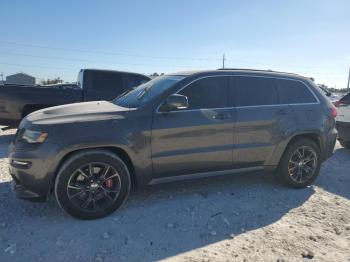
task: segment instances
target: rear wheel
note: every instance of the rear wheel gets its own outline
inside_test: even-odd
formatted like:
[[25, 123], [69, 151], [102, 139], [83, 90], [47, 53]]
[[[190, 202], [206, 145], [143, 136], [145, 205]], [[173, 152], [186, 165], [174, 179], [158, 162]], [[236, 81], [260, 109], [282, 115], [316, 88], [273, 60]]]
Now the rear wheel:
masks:
[[340, 143], [342, 147], [349, 149], [350, 149], [350, 141], [340, 140], [339, 139], [339, 143]]
[[316, 179], [319, 174], [321, 161], [319, 147], [312, 141], [308, 139], [299, 139], [291, 143], [286, 150], [281, 160], [279, 167], [279, 174], [285, 184], [292, 187], [298, 188], [302, 188], [307, 186], [311, 184]]
[[93, 151], [81, 152], [72, 156], [61, 168], [56, 179], [55, 186], [55, 193], [57, 201], [61, 208], [72, 216], [83, 219], [94, 219], [106, 216], [120, 207], [126, 199], [130, 191], [131, 180], [127, 167], [119, 157], [107, 151]]

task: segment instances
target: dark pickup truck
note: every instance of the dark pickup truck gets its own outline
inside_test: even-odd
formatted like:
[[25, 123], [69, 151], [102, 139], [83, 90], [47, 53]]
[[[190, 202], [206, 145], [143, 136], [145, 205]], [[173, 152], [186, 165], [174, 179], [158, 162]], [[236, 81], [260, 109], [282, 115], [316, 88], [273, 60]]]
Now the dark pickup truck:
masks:
[[33, 86], [5, 85], [0, 86], [0, 125], [17, 127], [21, 120], [23, 118], [30, 113], [43, 108], [59, 105], [85, 101], [107, 100], [108, 101], [112, 100], [119, 95], [132, 88], [150, 80], [150, 78], [144, 75], [135, 73], [127, 72], [105, 70], [87, 69], [83, 69], [79, 72], [77, 84], [64, 84], [44, 86], [37, 85]]

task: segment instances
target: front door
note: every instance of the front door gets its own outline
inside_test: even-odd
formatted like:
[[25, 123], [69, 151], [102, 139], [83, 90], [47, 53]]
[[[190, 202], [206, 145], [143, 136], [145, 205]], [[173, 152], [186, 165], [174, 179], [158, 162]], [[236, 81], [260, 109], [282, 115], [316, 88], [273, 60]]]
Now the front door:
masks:
[[229, 77], [225, 76], [210, 77], [202, 78], [193, 82], [177, 93], [187, 96], [189, 104], [189, 108], [183, 110], [179, 110], [168, 112], [154, 112], [152, 128], [152, 137], [151, 146], [152, 152], [153, 170], [156, 177], [163, 177], [229, 169], [232, 167], [233, 125], [234, 116], [232, 107], [228, 107], [229, 89], [228, 91]]

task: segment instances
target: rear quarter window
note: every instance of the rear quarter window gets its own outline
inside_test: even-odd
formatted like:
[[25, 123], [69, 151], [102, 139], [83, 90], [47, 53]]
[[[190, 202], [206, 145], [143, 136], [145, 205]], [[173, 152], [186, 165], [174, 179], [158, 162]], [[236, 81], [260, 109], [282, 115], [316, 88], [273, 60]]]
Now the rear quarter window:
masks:
[[299, 81], [294, 80], [282, 79], [276, 79], [276, 84], [278, 91], [279, 98], [279, 102], [282, 104], [293, 104], [310, 103], [314, 103], [318, 101], [316, 99], [309, 89], [305, 84]]

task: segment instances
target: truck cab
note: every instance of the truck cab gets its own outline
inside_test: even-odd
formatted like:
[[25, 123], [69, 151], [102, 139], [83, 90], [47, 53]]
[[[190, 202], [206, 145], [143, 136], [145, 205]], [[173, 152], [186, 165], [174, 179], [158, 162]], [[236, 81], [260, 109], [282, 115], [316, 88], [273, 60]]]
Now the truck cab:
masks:
[[108, 70], [88, 69], [82, 69], [79, 73], [77, 81], [77, 85], [82, 89], [82, 101], [88, 101], [105, 100], [109, 101], [113, 99], [126, 91], [150, 80], [150, 78], [144, 75], [135, 73]]

